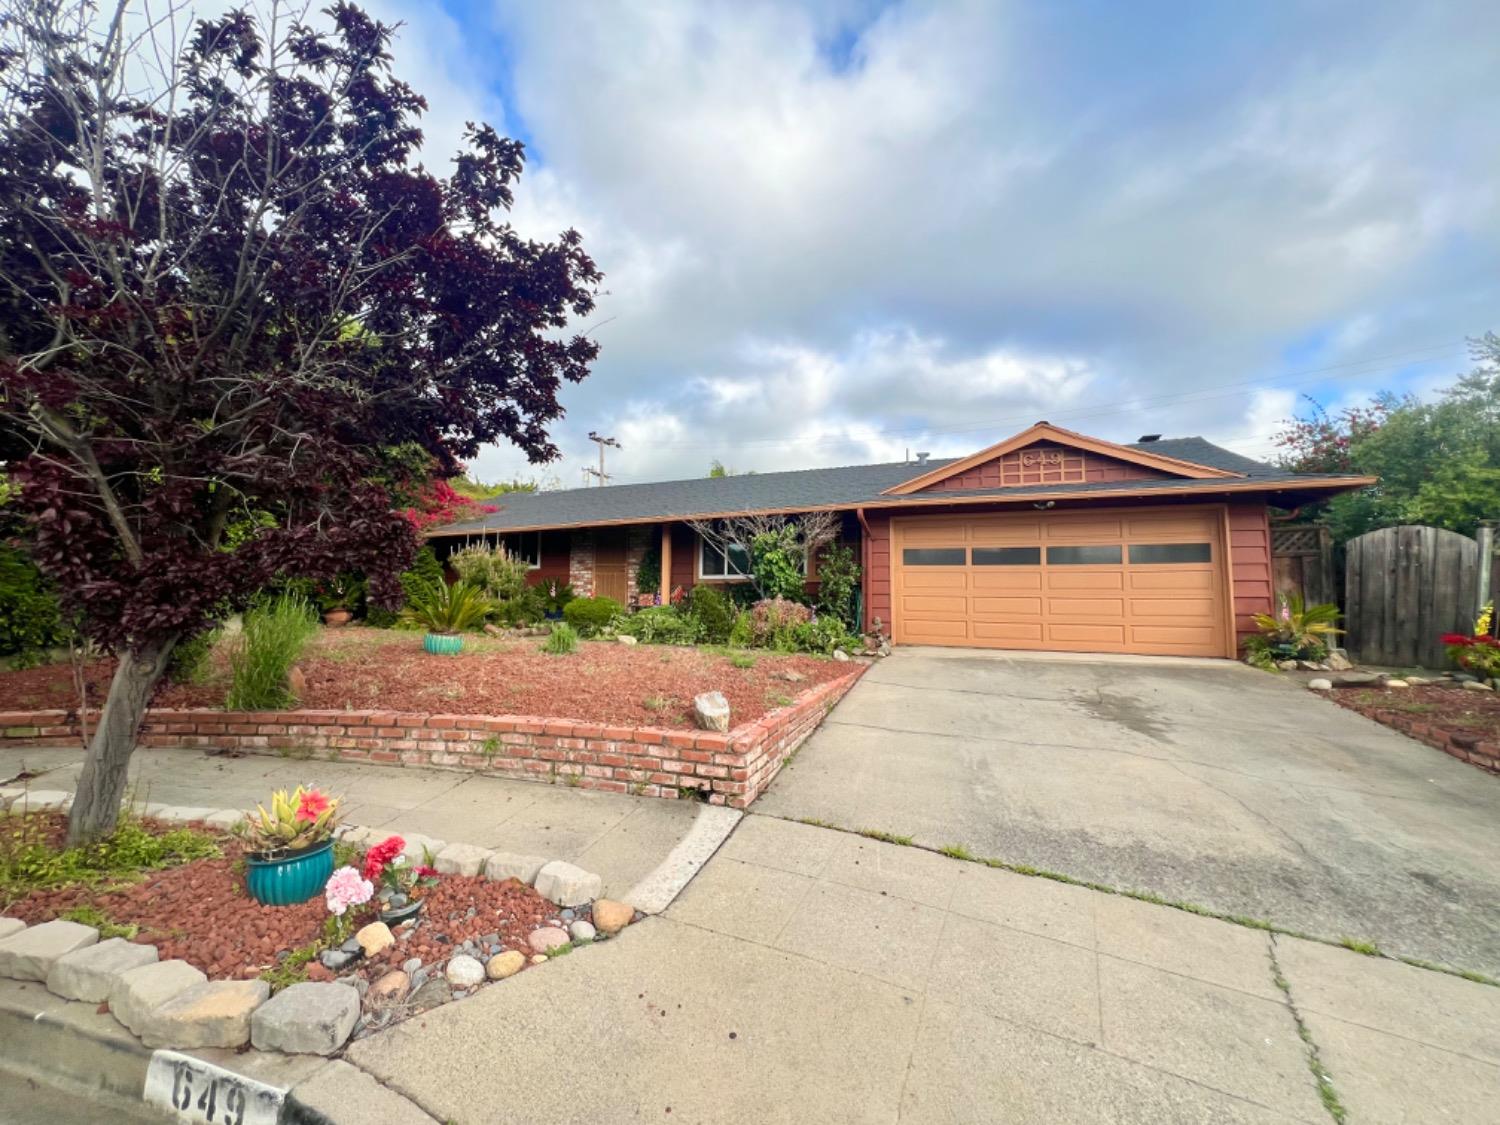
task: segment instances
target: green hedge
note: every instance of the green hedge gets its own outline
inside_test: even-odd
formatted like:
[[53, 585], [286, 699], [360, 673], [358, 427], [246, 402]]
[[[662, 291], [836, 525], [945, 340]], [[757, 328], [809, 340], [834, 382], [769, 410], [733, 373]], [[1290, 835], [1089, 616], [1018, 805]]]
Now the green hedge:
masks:
[[617, 616], [623, 613], [624, 608], [619, 601], [606, 597], [593, 597], [591, 598], [575, 598], [564, 607], [563, 612], [566, 621], [585, 636], [592, 636], [604, 628]]
[[57, 599], [39, 570], [24, 553], [13, 548], [0, 546], [0, 656], [11, 657], [21, 664], [35, 659], [63, 640], [64, 631]]

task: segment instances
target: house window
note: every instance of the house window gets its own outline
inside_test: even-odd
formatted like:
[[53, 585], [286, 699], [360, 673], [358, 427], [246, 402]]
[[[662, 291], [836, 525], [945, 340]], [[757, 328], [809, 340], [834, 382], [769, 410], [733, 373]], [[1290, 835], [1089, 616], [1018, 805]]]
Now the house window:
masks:
[[501, 542], [505, 550], [514, 557], [523, 559], [530, 569], [538, 569], [541, 564], [540, 532], [523, 532], [503, 536]]
[[735, 580], [748, 576], [752, 569], [749, 551], [741, 544], [731, 543], [722, 548], [700, 536], [698, 578], [705, 580]]

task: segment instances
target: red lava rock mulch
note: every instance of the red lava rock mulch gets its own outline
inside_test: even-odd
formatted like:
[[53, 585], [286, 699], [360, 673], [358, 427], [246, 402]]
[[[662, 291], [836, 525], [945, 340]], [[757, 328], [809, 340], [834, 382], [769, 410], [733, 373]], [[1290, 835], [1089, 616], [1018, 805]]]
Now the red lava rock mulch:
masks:
[[[296, 906], [270, 907], [257, 904], [245, 890], [243, 876], [233, 870], [244, 851], [239, 842], [227, 836], [220, 841], [224, 858], [197, 860], [176, 867], [147, 872], [138, 883], [40, 890], [5, 906], [4, 913], [32, 924], [50, 920], [77, 906], [94, 905], [113, 923], [140, 926], [135, 942], [157, 946], [162, 960], [183, 959], [214, 979], [252, 979], [278, 963], [277, 953], [294, 950], [321, 938], [328, 913], [322, 895]], [[424, 895], [425, 906], [418, 925], [397, 930], [398, 943], [376, 958], [359, 962], [358, 971], [372, 981], [410, 956], [420, 956], [425, 964], [447, 958], [467, 939], [499, 933], [502, 947], [527, 951], [526, 937], [542, 923], [559, 917], [559, 909], [530, 887], [511, 879], [503, 882], [460, 876], [445, 876]], [[67, 824], [60, 814], [36, 813], [48, 840], [60, 844]], [[309, 979], [333, 980], [333, 974], [317, 962], [307, 965]], [[354, 918], [350, 933], [377, 917], [369, 908]], [[145, 821], [152, 831], [181, 827]]]
[[[685, 647], [584, 642], [573, 655], [553, 656], [540, 652], [540, 639], [498, 640], [466, 638], [467, 651], [452, 657], [424, 653], [420, 633], [352, 628], [324, 631], [299, 661], [308, 685], [299, 705], [305, 709], [379, 710], [486, 715], [528, 715], [635, 726], [692, 727], [692, 697], [706, 691], [720, 691], [729, 699], [734, 725], [751, 722], [809, 688], [853, 673], [850, 665], [810, 656], [753, 652], [754, 665], [738, 668], [723, 654]], [[0, 674], [0, 698], [15, 709], [73, 709], [78, 703], [68, 666], [54, 665]], [[223, 707], [228, 671], [221, 663], [202, 685], [163, 684], [152, 705], [175, 708]], [[89, 669], [90, 701], [102, 700], [113, 665], [104, 661]], [[792, 684], [783, 679], [787, 670], [801, 674], [806, 680]]]
[[1331, 693], [1336, 703], [1492, 772], [1500, 771], [1500, 693], [1463, 690], [1455, 684], [1451, 686], [1415, 686], [1404, 689], [1337, 689]]

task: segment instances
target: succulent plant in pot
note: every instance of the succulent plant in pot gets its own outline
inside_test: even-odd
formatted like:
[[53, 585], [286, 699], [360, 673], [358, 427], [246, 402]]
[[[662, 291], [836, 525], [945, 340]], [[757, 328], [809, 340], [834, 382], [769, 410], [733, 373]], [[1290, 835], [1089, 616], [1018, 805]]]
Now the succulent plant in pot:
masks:
[[478, 627], [494, 607], [480, 587], [465, 580], [451, 584], [439, 583], [422, 591], [412, 598], [402, 615], [402, 621], [425, 628], [424, 647], [428, 652], [438, 654], [456, 654], [462, 650], [462, 632]]
[[278, 790], [272, 794], [269, 808], [259, 804], [234, 829], [246, 846], [246, 882], [253, 899], [265, 905], [289, 905], [306, 901], [322, 891], [333, 870], [333, 837], [339, 822], [339, 799], [328, 796], [316, 789], [298, 786], [294, 791]]

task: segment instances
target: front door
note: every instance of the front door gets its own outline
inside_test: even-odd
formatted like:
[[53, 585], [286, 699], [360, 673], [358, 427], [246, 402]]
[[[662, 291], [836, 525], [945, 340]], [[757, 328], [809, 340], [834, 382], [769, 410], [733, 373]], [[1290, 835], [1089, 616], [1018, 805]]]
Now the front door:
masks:
[[595, 531], [594, 562], [594, 596], [611, 598], [623, 604], [628, 602], [628, 573], [625, 530], [606, 528]]

